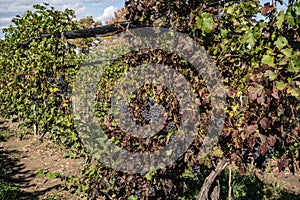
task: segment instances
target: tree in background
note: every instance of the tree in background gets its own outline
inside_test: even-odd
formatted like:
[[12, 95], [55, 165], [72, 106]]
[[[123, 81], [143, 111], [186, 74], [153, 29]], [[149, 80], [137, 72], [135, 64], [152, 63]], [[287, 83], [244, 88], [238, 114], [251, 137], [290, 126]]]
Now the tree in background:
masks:
[[127, 21], [126, 18], [126, 14], [127, 10], [124, 8], [122, 8], [120, 9], [114, 13], [114, 18], [111, 19], [106, 22], [106, 24], [110, 24], [123, 22]]
[[[71, 43], [75, 45], [80, 52], [80, 53], [84, 54], [88, 54], [91, 48], [93, 48], [99, 45], [100, 43], [99, 39], [97, 38], [77, 38], [79, 39], [74, 39]], [[92, 16], [88, 16], [88, 17], [83, 18], [75, 21], [75, 22], [80, 30], [81, 29], [94, 28], [102, 25], [102, 23], [98, 21], [95, 21]]]

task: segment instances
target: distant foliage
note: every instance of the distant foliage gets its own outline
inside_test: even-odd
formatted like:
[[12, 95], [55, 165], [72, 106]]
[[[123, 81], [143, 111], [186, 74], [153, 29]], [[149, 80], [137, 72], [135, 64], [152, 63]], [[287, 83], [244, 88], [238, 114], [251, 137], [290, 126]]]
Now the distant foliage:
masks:
[[127, 10], [125, 8], [121, 8], [121, 9], [115, 12], [114, 14], [114, 18], [111, 19], [106, 22], [106, 24], [110, 24], [123, 22], [127, 21], [126, 16], [125, 18]]
[[[88, 54], [90, 50], [94, 48], [100, 44], [99, 38], [80, 38], [76, 39], [72, 40], [74, 41], [70, 41], [70, 43], [74, 44], [79, 52], [79, 53], [84, 54]], [[97, 21], [91, 16], [90, 16], [77, 20], [76, 21], [76, 25], [77, 25], [79, 29], [85, 29], [98, 27], [102, 25], [102, 23], [98, 21]]]

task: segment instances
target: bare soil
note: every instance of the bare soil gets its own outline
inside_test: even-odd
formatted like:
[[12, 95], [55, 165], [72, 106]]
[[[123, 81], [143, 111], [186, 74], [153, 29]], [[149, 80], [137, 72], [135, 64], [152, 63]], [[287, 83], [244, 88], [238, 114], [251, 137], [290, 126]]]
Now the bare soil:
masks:
[[[73, 159], [64, 157], [64, 154], [68, 151], [62, 149], [56, 144], [48, 140], [43, 142], [40, 142], [37, 137], [29, 137], [27, 136], [21, 140], [15, 136], [11, 136], [5, 141], [0, 141], [0, 167], [4, 168], [5, 174], [9, 179], [9, 182], [21, 189], [22, 193], [21, 199], [50, 199], [50, 197], [53, 199], [80, 199], [71, 191], [67, 191], [61, 187], [61, 180], [58, 178], [47, 177], [47, 172], [58, 172], [65, 175], [72, 175], [79, 176], [84, 162], [82, 158]], [[5, 123], [0, 125], [0, 129], [4, 129], [6, 127], [12, 128], [10, 123]]]

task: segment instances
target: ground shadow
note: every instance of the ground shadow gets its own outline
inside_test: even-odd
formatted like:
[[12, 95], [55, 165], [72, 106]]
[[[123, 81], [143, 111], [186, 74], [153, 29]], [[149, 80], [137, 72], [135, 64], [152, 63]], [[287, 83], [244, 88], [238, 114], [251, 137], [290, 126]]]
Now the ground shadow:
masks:
[[[5, 198], [3, 199], [7, 199], [16, 198], [22, 200], [38, 200], [40, 196], [54, 189], [58, 189], [60, 185], [59, 184], [51, 187], [46, 188], [42, 190], [31, 192], [25, 192], [21, 190], [31, 187], [36, 186], [30, 182], [36, 177], [36, 173], [25, 169], [27, 167], [23, 164], [19, 164], [20, 158], [22, 152], [14, 150], [7, 150], [0, 147], [0, 183], [2, 183], [2, 186], [0, 185], [2, 187], [4, 187], [4, 184], [7, 185], [18, 188], [19, 189], [13, 189], [9, 190], [7, 189], [3, 189], [2, 194], [0, 194], [0, 199]], [[0, 193], [1, 191], [0, 187]]]

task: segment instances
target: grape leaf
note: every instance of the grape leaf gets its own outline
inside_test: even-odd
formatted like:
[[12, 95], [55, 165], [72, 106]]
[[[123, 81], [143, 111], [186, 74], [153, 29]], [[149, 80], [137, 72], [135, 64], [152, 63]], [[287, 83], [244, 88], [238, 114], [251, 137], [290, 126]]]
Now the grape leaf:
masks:
[[279, 159], [277, 163], [278, 165], [279, 171], [280, 171], [286, 167], [288, 166], [289, 162], [289, 160], [285, 158], [280, 158], [282, 159]]
[[262, 60], [261, 59], [262, 64], [266, 64], [270, 66], [275, 66], [274, 61], [274, 57], [269, 55], [263, 55]]
[[213, 29], [214, 25], [214, 21], [212, 17], [209, 13], [202, 13], [201, 15], [196, 17], [197, 25], [204, 33], [211, 33]]
[[282, 49], [281, 51], [286, 57], [291, 58], [293, 55], [293, 49], [291, 48], [284, 48], [286, 49]]
[[274, 136], [270, 135], [271, 136], [267, 137], [267, 141], [269, 145], [273, 147], [274, 146], [276, 142], [276, 138]]
[[251, 86], [248, 88], [249, 96], [250, 100], [255, 100], [260, 96], [262, 95], [263, 91], [263, 87], [261, 85], [257, 85], [256, 87]]
[[285, 83], [281, 81], [276, 81], [276, 88], [279, 90], [284, 90], [286, 86], [286, 83]]
[[276, 27], [277, 26], [278, 28], [282, 28], [281, 27], [284, 21], [284, 12], [282, 11], [280, 11], [277, 17]]
[[257, 125], [249, 125], [248, 127], [247, 125], [246, 131], [245, 138], [248, 138], [250, 134], [256, 131], [257, 127]]
[[260, 144], [258, 151], [260, 154], [264, 156], [267, 152], [268, 150], [267, 144], [265, 143], [261, 145]]
[[284, 47], [288, 45], [288, 41], [285, 37], [281, 36], [279, 36], [277, 40], [276, 40], [274, 44], [275, 44], [278, 49], [282, 49]]
[[267, 70], [265, 73], [266, 76], [268, 76], [270, 81], [272, 81], [276, 79], [277, 78], [277, 74], [270, 70]]
[[269, 128], [271, 124], [271, 120], [268, 118], [267, 117], [263, 117], [259, 122], [259, 123], [264, 130], [265, 130]]

